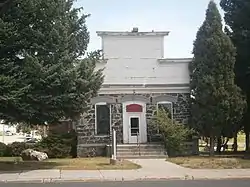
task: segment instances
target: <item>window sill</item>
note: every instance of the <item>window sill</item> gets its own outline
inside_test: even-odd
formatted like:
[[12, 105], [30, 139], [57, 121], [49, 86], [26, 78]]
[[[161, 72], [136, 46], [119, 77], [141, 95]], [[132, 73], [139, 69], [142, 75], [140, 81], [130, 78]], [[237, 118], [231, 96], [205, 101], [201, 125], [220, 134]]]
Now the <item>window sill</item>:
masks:
[[98, 137], [103, 138], [101, 137], [105, 138], [103, 137], [109, 137], [109, 135], [95, 135], [95, 137]]

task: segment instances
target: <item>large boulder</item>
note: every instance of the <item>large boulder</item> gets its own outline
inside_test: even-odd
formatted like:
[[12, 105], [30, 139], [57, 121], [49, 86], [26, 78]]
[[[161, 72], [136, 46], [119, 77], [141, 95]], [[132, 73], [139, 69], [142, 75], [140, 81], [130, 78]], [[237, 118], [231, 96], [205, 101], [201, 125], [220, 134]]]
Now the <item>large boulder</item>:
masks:
[[23, 151], [22, 150], [21, 156], [24, 161], [42, 161], [48, 159], [48, 155], [46, 153], [33, 150], [34, 149], [27, 149]]

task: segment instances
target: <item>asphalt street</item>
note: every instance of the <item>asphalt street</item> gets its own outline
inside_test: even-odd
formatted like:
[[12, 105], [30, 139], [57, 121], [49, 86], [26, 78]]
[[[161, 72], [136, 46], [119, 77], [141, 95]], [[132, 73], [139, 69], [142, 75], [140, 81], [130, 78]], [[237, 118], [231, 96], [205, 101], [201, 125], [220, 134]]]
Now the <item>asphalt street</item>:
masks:
[[250, 180], [233, 180], [227, 179], [229, 180], [216, 180], [212, 181], [212, 180], [190, 181], [152, 181], [148, 182], [150, 181], [124, 182], [75, 182], [53, 183], [4, 183], [0, 183], [0, 187], [35, 187], [33, 186], [40, 187], [100, 187], [152, 187], [240, 187], [249, 187], [250, 185]]

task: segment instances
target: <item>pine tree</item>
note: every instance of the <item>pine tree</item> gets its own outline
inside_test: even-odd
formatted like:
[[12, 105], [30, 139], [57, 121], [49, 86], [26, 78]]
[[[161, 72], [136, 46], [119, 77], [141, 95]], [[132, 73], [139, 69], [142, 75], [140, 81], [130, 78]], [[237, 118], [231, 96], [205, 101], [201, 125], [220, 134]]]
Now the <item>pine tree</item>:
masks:
[[214, 155], [214, 142], [215, 138], [219, 138], [225, 129], [229, 129], [238, 121], [234, 118], [240, 118], [244, 110], [245, 104], [240, 88], [235, 85], [234, 80], [235, 77], [234, 72], [234, 67], [236, 51], [230, 39], [222, 30], [221, 17], [216, 5], [213, 1], [211, 1], [206, 12], [206, 19], [198, 31], [194, 45], [193, 51], [194, 57], [192, 63], [190, 64], [191, 78], [191, 88], [194, 99], [192, 102], [191, 109], [192, 123], [194, 126], [202, 135], [210, 138], [210, 155]]
[[246, 151], [250, 151], [250, 106], [250, 70], [249, 72], [250, 64], [250, 55], [249, 51], [250, 45], [250, 0], [221, 0], [220, 4], [222, 8], [225, 12], [225, 21], [227, 28], [227, 33], [230, 37], [232, 39], [233, 43], [237, 49], [237, 53], [235, 67], [236, 82], [241, 88], [243, 90], [247, 97], [248, 108], [246, 113], [245, 113], [243, 122], [244, 128], [246, 135]]
[[[95, 65], [99, 58], [99, 53], [86, 54], [87, 46], [89, 42], [89, 35], [85, 22], [88, 15], [78, 16], [82, 8], [73, 8], [73, 0], [12, 0], [11, 5], [2, 14], [0, 21], [1, 27], [0, 34], [1, 40], [0, 47], [1, 75], [0, 84], [5, 85], [1, 91], [0, 106], [0, 118], [11, 121], [33, 124], [53, 123], [63, 118], [75, 119], [83, 112], [89, 99], [97, 93], [103, 81], [102, 71], [95, 71]], [[79, 57], [87, 56], [80, 61]], [[7, 81], [12, 84], [6, 83]]]

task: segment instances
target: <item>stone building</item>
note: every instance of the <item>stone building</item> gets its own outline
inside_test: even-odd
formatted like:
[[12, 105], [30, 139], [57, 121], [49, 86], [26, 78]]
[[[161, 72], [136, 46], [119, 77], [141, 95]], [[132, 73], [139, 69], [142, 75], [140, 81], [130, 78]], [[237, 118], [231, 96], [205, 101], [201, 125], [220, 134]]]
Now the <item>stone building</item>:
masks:
[[164, 58], [164, 38], [170, 32], [139, 32], [137, 27], [130, 32], [121, 32], [99, 31], [97, 33], [102, 39], [102, 48], [104, 55], [104, 59], [97, 64], [97, 69], [104, 68], [105, 81], [104, 82], [98, 96], [92, 99], [87, 113], [83, 114], [81, 119], [77, 125], [78, 139], [78, 156], [99, 156], [105, 154], [105, 147], [110, 144], [110, 133], [113, 127], [117, 132], [117, 144], [149, 144], [153, 142], [159, 141], [157, 130], [150, 125], [150, 121], [158, 107], [163, 107], [168, 109], [172, 118], [184, 124], [187, 124], [189, 115], [189, 101], [190, 95], [189, 82], [190, 80], [188, 66], [191, 59], [187, 58], [179, 58], [174, 59]]

